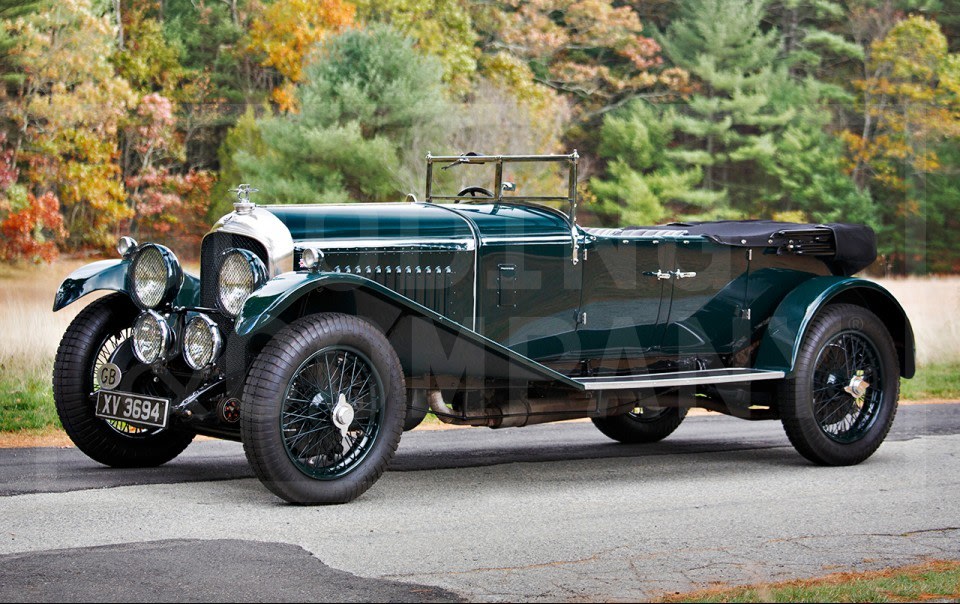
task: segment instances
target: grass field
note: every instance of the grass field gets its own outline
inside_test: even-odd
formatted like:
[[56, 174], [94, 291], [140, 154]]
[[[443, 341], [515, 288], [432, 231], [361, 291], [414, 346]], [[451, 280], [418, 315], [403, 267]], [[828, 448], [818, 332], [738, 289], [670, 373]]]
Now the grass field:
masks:
[[[91, 295], [57, 313], [50, 312], [54, 294], [61, 281], [71, 270], [91, 260], [69, 259], [46, 265], [12, 267], [0, 265], [0, 403], [0, 431], [47, 428], [57, 424], [51, 396], [52, 360], [61, 337], [70, 322], [84, 305], [98, 297]], [[912, 321], [916, 335], [918, 362], [921, 368], [916, 379], [903, 382], [903, 399], [960, 398], [960, 277], [919, 279], [877, 280], [901, 301]]]
[[896, 569], [859, 573], [839, 573], [822, 578], [765, 585], [713, 590], [677, 595], [661, 600], [665, 602], [924, 602], [957, 602], [960, 597], [960, 561], [932, 561], [925, 563]]

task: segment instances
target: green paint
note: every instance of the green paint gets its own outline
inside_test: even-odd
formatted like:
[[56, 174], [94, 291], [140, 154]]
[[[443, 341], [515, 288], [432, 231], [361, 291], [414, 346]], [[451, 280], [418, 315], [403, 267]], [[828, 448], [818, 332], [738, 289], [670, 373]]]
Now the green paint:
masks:
[[[72, 272], [62, 283], [55, 296], [53, 311], [55, 312], [65, 307], [91, 292], [102, 290], [123, 292], [129, 295], [130, 291], [127, 274], [130, 263], [129, 259], [104, 260], [85, 265]], [[200, 283], [199, 278], [184, 272], [184, 281], [174, 301], [175, 306], [199, 306]]]
[[[851, 295], [868, 307], [873, 307], [896, 341], [902, 342], [901, 361], [901, 374], [908, 378], [913, 376], [915, 347], [911, 326], [902, 308], [889, 292], [875, 282], [853, 277], [819, 276], [805, 281], [788, 293], [773, 313], [761, 342], [755, 367], [792, 373], [803, 337], [809, 324], [821, 308], [832, 301]], [[901, 324], [903, 328], [899, 330], [893, 326]]]

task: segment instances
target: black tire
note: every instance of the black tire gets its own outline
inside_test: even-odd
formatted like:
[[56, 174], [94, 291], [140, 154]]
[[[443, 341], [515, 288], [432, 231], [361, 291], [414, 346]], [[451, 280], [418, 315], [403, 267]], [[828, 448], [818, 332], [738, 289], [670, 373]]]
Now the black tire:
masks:
[[687, 408], [670, 407], [650, 408], [641, 406], [625, 414], [616, 416], [592, 418], [593, 423], [604, 434], [612, 439], [625, 444], [637, 444], [658, 442], [673, 433], [679, 426], [687, 414]]
[[125, 468], [158, 466], [178, 456], [194, 438], [194, 432], [178, 429], [142, 429], [118, 422], [110, 422], [95, 416], [94, 403], [89, 396], [96, 388], [95, 373], [108, 346], [119, 345], [139, 312], [126, 295], [113, 294], [93, 302], [80, 312], [67, 329], [57, 350], [53, 375], [53, 395], [58, 415], [66, 433], [80, 450], [95, 461], [112, 467]]
[[[253, 363], [244, 387], [241, 433], [247, 459], [260, 480], [270, 491], [289, 502], [299, 504], [332, 504], [349, 502], [364, 493], [384, 472], [399, 443], [406, 412], [406, 392], [403, 372], [395, 351], [379, 329], [361, 318], [344, 314], [326, 313], [302, 318], [281, 330], [263, 349]], [[351, 407], [350, 420], [340, 420], [350, 434], [345, 436], [336, 425], [336, 412], [342, 401]]]
[[[884, 440], [895, 417], [899, 395], [899, 360], [893, 340], [881, 320], [869, 310], [856, 305], [838, 304], [826, 307], [813, 320], [808, 328], [797, 357], [794, 374], [780, 385], [778, 401], [783, 425], [788, 438], [798, 452], [809, 460], [820, 465], [841, 466], [858, 464], [872, 455]], [[858, 398], [854, 396], [862, 384], [854, 384], [854, 378], [869, 384]]]
[[406, 414], [403, 427], [403, 431], [410, 431], [420, 425], [425, 418], [428, 412], [426, 397], [426, 390], [422, 389], [407, 389], [407, 401]]

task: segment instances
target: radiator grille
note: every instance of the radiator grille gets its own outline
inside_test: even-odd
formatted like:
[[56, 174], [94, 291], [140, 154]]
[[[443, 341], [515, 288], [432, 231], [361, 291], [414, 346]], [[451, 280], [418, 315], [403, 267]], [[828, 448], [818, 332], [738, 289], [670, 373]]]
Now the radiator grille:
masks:
[[223, 253], [228, 249], [235, 248], [249, 250], [258, 256], [267, 268], [269, 265], [269, 259], [265, 247], [255, 239], [241, 235], [219, 232], [215, 232], [207, 235], [203, 240], [201, 251], [201, 305], [208, 308], [217, 308], [217, 293], [218, 275]]

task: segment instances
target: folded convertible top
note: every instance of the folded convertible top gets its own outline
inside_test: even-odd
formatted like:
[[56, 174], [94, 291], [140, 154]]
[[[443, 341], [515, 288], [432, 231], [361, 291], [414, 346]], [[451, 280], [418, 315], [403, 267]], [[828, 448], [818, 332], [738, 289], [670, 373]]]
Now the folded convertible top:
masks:
[[[822, 258], [836, 275], [852, 275], [866, 268], [877, 259], [877, 240], [874, 231], [869, 226], [839, 223], [819, 224], [778, 222], [767, 220], [744, 220], [739, 221], [685, 222], [659, 226], [655, 229], [683, 231], [689, 235], [699, 235], [721, 244], [742, 247], [753, 247], [768, 246], [776, 247], [779, 254], [811, 255]], [[625, 236], [632, 230], [648, 230], [655, 227], [630, 227], [622, 230]]]

